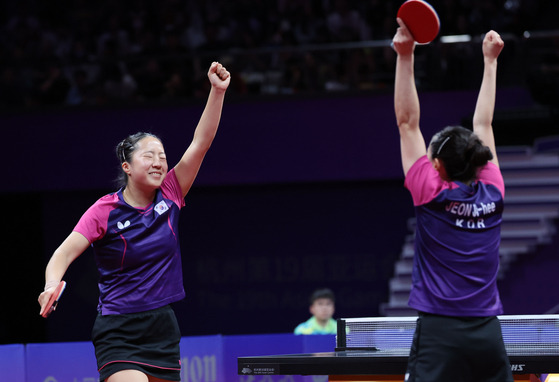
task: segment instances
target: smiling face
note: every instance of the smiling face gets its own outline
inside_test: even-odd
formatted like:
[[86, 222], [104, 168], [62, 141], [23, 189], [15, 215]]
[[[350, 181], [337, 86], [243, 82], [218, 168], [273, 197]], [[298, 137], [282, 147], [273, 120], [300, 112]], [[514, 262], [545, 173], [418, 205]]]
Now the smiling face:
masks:
[[148, 136], [137, 142], [137, 143], [130, 162], [126, 161], [121, 166], [128, 176], [128, 183], [140, 189], [152, 190], [160, 187], [168, 171], [168, 166], [163, 145], [160, 140], [154, 137]]

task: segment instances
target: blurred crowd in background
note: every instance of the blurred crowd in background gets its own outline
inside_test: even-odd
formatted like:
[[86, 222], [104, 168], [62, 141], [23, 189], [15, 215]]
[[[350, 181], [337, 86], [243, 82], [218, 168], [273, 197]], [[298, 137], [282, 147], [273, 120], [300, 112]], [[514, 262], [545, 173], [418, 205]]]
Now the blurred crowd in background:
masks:
[[[397, 27], [395, 16], [402, 0], [102, 0], [95, 1], [76, 0], [1, 0], [0, 9], [0, 110], [26, 110], [50, 107], [73, 107], [83, 105], [115, 105], [181, 101], [206, 97], [208, 89], [207, 70], [212, 60], [221, 61], [233, 74], [230, 92], [236, 95], [319, 94], [332, 92], [389, 90], [392, 86], [395, 55], [389, 45]], [[541, 31], [559, 29], [555, 26], [559, 8], [557, 0], [432, 0], [441, 20], [441, 36], [454, 35], [478, 36], [491, 29], [519, 40], [525, 38], [524, 31]], [[437, 40], [428, 48], [420, 48], [418, 78], [427, 78], [419, 86], [435, 89], [466, 88], [479, 86], [468, 74], [481, 56], [479, 44], [442, 44]], [[502, 59], [509, 62], [502, 80], [519, 81], [515, 68], [527, 69], [526, 62], [518, 62], [518, 56], [527, 56], [517, 48], [509, 48]], [[557, 70], [557, 37], [539, 44], [549, 47], [534, 66]]]

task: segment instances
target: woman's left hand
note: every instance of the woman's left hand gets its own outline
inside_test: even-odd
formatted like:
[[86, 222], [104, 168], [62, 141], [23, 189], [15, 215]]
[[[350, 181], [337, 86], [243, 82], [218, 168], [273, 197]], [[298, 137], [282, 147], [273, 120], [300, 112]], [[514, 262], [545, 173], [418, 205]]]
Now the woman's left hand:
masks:
[[214, 88], [222, 90], [226, 90], [230, 83], [230, 74], [224, 66], [218, 62], [213, 62], [210, 67], [208, 73], [208, 77], [211, 83]]

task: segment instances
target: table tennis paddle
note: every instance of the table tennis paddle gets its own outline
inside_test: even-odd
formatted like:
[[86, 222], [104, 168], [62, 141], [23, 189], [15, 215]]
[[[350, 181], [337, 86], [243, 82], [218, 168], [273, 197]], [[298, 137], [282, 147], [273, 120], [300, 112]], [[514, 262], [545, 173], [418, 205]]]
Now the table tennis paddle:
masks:
[[438, 34], [440, 29], [440, 20], [438, 15], [434, 8], [428, 3], [422, 0], [406, 0], [400, 7], [396, 16], [403, 21], [415, 40], [419, 44], [426, 44], [434, 40]]
[[64, 291], [66, 286], [66, 282], [64, 281], [60, 281], [56, 288], [54, 292], [51, 296], [48, 302], [42, 315], [42, 317], [47, 318], [55, 309], [61, 296]]

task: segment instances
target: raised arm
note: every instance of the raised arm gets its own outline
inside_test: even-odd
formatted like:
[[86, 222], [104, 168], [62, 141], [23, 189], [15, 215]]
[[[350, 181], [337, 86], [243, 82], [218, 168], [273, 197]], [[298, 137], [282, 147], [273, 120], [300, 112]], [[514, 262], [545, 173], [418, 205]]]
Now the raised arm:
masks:
[[41, 307], [40, 314], [42, 314], [49, 299], [58, 283], [61, 281], [70, 264], [86, 250], [89, 246], [89, 241], [81, 234], [73, 231], [54, 252], [46, 268], [45, 275], [45, 281], [46, 281], [44, 290], [40, 295], [38, 300]]
[[394, 103], [396, 118], [400, 134], [401, 156], [404, 174], [406, 175], [411, 166], [422, 156], [426, 154], [426, 149], [425, 142], [419, 127], [420, 111], [419, 101], [415, 84], [414, 69], [414, 55], [415, 43], [411, 34], [401, 19], [396, 19], [400, 26], [397, 31], [393, 39], [393, 45], [394, 49], [398, 55], [396, 63]]
[[504, 42], [496, 31], [489, 31], [484, 37], [482, 50], [484, 58], [484, 68], [483, 77], [477, 101], [473, 119], [473, 130], [483, 143], [484, 145], [488, 146], [493, 154], [492, 162], [498, 165], [498, 162], [492, 125], [495, 104], [496, 88], [497, 64], [497, 59], [504, 46]]
[[192, 141], [179, 162], [175, 167], [175, 172], [183, 193], [183, 197], [187, 194], [191, 186], [195, 179], [205, 155], [212, 143], [217, 131], [221, 116], [225, 93], [230, 81], [230, 73], [219, 63], [213, 61], [208, 72], [208, 77], [211, 83], [211, 88], [206, 105], [195, 131], [194, 136]]

